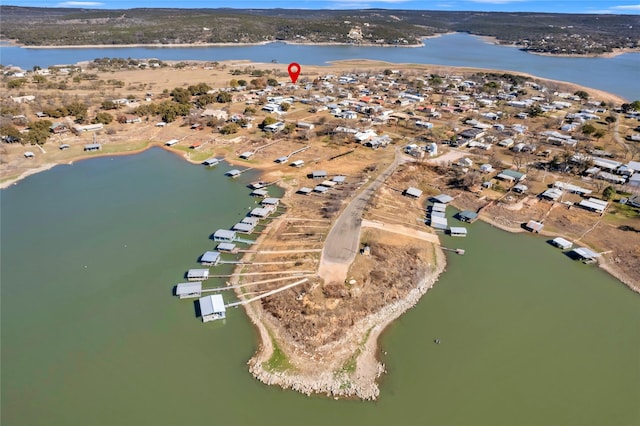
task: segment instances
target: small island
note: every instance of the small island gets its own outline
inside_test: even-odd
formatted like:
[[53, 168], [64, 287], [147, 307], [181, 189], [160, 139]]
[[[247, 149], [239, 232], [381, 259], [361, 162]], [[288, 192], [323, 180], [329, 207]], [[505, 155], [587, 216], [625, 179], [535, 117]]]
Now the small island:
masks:
[[[261, 381], [306, 393], [321, 393], [336, 397], [375, 399], [379, 392], [376, 380], [385, 370], [378, 356], [377, 339], [386, 326], [418, 302], [446, 268], [445, 252], [457, 247], [441, 247], [439, 235], [445, 232], [462, 237], [474, 229], [465, 223], [480, 219], [508, 231], [539, 233], [579, 249], [575, 256], [596, 262], [635, 291], [640, 291], [640, 258], [636, 247], [640, 209], [640, 104], [589, 88], [503, 71], [364, 61], [342, 61], [327, 67], [303, 66], [297, 85], [291, 83], [284, 64], [253, 63], [246, 61], [206, 62], [104, 58], [86, 63], [26, 71], [2, 67], [1, 186], [16, 184], [27, 175], [61, 164], [104, 155], [127, 155], [158, 145], [201, 167], [214, 166], [223, 158], [241, 172], [249, 168], [262, 170], [259, 186], [278, 184], [285, 194], [254, 216], [274, 216], [262, 224], [255, 244], [240, 254], [236, 270], [227, 279], [241, 301], [288, 286], [281, 291], [244, 305], [259, 334], [261, 343], [248, 368]], [[447, 223], [444, 212], [455, 207], [461, 213], [455, 223]]]

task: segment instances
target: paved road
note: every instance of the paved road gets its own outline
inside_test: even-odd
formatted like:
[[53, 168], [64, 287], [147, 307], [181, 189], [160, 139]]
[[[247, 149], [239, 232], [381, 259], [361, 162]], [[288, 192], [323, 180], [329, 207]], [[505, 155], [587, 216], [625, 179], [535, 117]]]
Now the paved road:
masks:
[[322, 253], [321, 262], [348, 265], [352, 263], [359, 249], [359, 238], [363, 211], [368, 202], [371, 197], [394, 171], [401, 161], [402, 156], [398, 148], [396, 149], [394, 161], [390, 164], [388, 168], [355, 197], [343, 211], [334, 224], [326, 238]]

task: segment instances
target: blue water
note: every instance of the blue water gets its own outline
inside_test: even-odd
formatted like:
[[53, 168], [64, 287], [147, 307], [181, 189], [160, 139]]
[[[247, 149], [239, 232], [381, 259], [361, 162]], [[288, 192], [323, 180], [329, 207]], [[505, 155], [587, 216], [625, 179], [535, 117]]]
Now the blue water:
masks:
[[326, 65], [332, 61], [351, 59], [365, 59], [380, 60], [397, 63], [414, 63], [484, 68], [524, 72], [546, 78], [571, 82], [613, 93], [629, 100], [640, 99], [640, 53], [628, 53], [610, 58], [555, 57], [530, 54], [511, 47], [498, 46], [467, 34], [457, 33], [425, 40], [425, 46], [416, 48], [365, 47], [345, 46], [306, 46], [275, 43], [258, 46], [156, 48], [144, 47], [67, 48], [53, 49], [10, 47], [0, 47], [0, 63], [30, 69], [34, 66], [47, 67], [52, 65], [69, 64], [106, 57], [171, 60], [203, 60], [207, 61], [248, 60], [259, 62], [270, 62], [274, 60], [280, 63], [298, 62], [303, 65]]

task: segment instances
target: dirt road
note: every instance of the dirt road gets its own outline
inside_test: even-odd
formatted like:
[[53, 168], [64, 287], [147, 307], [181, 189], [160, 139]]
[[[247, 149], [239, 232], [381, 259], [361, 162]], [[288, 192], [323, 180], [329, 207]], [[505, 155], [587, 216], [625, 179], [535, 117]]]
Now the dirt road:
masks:
[[339, 275], [344, 280], [349, 266], [353, 261], [358, 251], [360, 231], [363, 211], [372, 195], [377, 191], [384, 182], [395, 170], [402, 160], [401, 152], [396, 148], [394, 161], [382, 173], [353, 199], [336, 220], [334, 224], [326, 238], [321, 257], [318, 274], [327, 281], [339, 280]]

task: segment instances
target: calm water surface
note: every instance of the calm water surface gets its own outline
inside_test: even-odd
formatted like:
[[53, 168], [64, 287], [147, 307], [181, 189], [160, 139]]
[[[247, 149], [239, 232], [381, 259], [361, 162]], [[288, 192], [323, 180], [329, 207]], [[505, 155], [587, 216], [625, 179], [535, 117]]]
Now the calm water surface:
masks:
[[306, 46], [275, 43], [259, 46], [164, 48], [93, 48], [47, 49], [11, 47], [0, 47], [0, 63], [30, 69], [36, 65], [43, 67], [62, 64], [73, 64], [105, 57], [172, 60], [197, 60], [216, 61], [245, 59], [258, 62], [269, 62], [275, 60], [281, 63], [297, 62], [301, 64], [324, 65], [331, 61], [350, 59], [365, 59], [380, 60], [397, 63], [415, 63], [484, 68], [525, 72], [541, 77], [572, 82], [614, 93], [629, 100], [640, 99], [640, 84], [637, 79], [640, 72], [640, 53], [630, 53], [611, 58], [568, 58], [543, 56], [526, 53], [515, 48], [494, 45], [467, 34], [458, 33], [425, 40], [425, 46], [416, 48], [359, 47], [351, 46]]
[[640, 375], [640, 298], [599, 269], [572, 261], [538, 237], [506, 234], [480, 222], [469, 226], [470, 236], [465, 239], [442, 239], [445, 246], [466, 248], [467, 255], [450, 257], [447, 271], [420, 303], [392, 326], [382, 338], [383, 359], [390, 373], [383, 377], [379, 402], [338, 401], [301, 395], [260, 384], [251, 377], [245, 364], [256, 348], [256, 335], [242, 310], [231, 310], [225, 323], [200, 323], [193, 302], [172, 297], [172, 288], [203, 252], [214, 247], [208, 236], [217, 228], [231, 226], [254, 204], [244, 184], [256, 177], [247, 174], [234, 181], [224, 177], [226, 164], [213, 169], [192, 165], [157, 148], [138, 155], [88, 160], [29, 177], [17, 185], [0, 192], [2, 285], [1, 304], [2, 359], [1, 382], [1, 425], [167, 425], [209, 423], [232, 425], [422, 424], [427, 425], [639, 425]]

